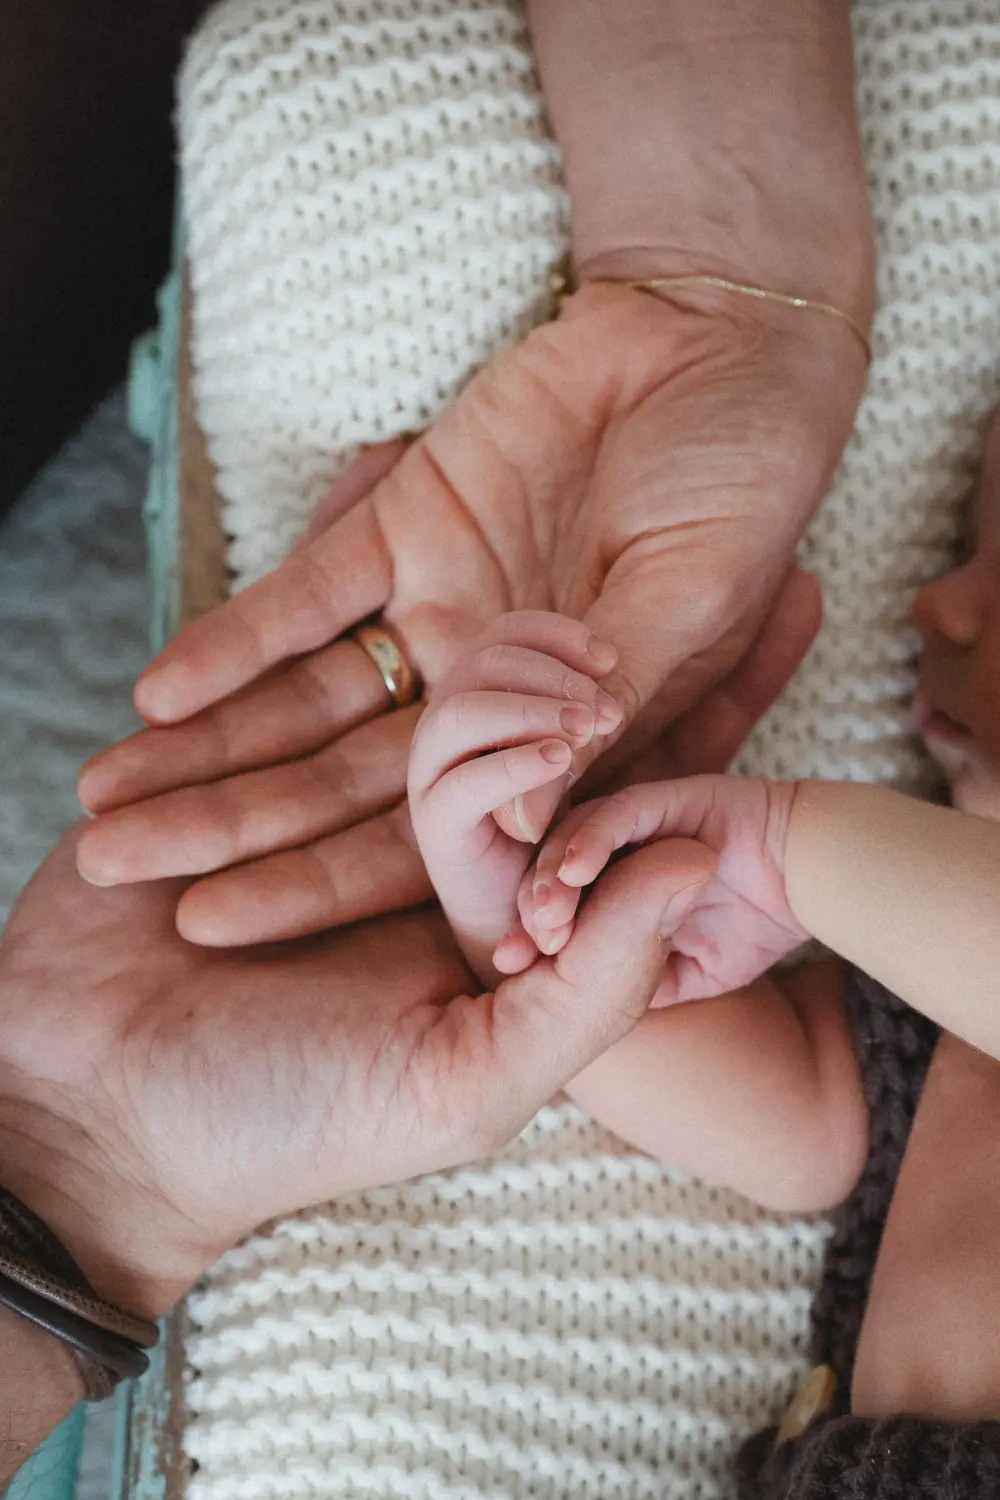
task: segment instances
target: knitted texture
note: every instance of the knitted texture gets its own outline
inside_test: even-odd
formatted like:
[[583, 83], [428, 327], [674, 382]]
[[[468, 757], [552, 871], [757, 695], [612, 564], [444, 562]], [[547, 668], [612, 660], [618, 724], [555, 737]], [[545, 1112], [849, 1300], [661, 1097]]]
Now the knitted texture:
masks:
[[[762, 1457], [762, 1470], [758, 1483], [741, 1491], [745, 1500], [772, 1500], [779, 1495], [790, 1500], [994, 1500], [1000, 1492], [1000, 1422], [984, 1421], [957, 1427], [901, 1415], [881, 1421], [843, 1417], [810, 1430], [800, 1441]], [[773, 1442], [773, 1434], [762, 1434], [753, 1446], [761, 1450]], [[750, 1459], [749, 1444], [740, 1462]]]
[[[630, 1153], [566, 1104], [552, 1106], [497, 1160], [468, 1170], [376, 1192], [283, 1222], [227, 1255], [193, 1298], [190, 1452], [193, 1500], [313, 1496], [595, 1500], [731, 1496], [733, 1452], [743, 1437], [780, 1413], [801, 1370], [826, 1230], [821, 1224], [771, 1217]], [[517, 9], [493, 0], [227, 0], [194, 39], [181, 82], [180, 139], [193, 281], [198, 404], [219, 475], [240, 583], [275, 562], [355, 445], [425, 424], [483, 360], [546, 313], [545, 272], [565, 246], [566, 208]], [[827, 623], [809, 659], [740, 762], [744, 770], [918, 783], [923, 768], [905, 722], [916, 641], [905, 619], [913, 590], [944, 566], [1000, 370], [1000, 35], [993, 0], [867, 0], [856, 9], [858, 87], [881, 258], [875, 362], [855, 433], [834, 486], [801, 552], [824, 586]]]
[[812, 1309], [813, 1331], [810, 1354], [812, 1362], [831, 1365], [837, 1376], [837, 1398], [845, 1412], [865, 1306], [884, 1227], [938, 1033], [937, 1025], [913, 1010], [870, 977], [850, 970], [845, 999], [859, 1060], [870, 1122], [869, 1154], [860, 1181], [836, 1215], [835, 1231], [827, 1250], [822, 1281]]
[[278, 562], [334, 476], [353, 458], [357, 446], [426, 427], [495, 351], [523, 337], [552, 311], [547, 274], [568, 248], [568, 210], [558, 151], [548, 136], [522, 12], [503, 0], [232, 0], [212, 13], [191, 48], [180, 80], [180, 126], [190, 270], [197, 301], [196, 349], [198, 402], [233, 540], [230, 561], [241, 583]]
[[[904, 1500], [910, 1491], [899, 1484], [909, 1473], [912, 1461], [901, 1462], [901, 1443], [933, 1474], [937, 1487], [921, 1492], [938, 1497], [964, 1493], [949, 1489], [946, 1472], [967, 1473], [967, 1455], [976, 1454], [975, 1471], [983, 1475], [1000, 1473], [1000, 1422], [967, 1427], [960, 1443], [944, 1424], [928, 1424], [912, 1418], [902, 1429], [888, 1424], [844, 1423], [863, 1316], [888, 1213], [938, 1035], [937, 1027], [871, 978], [851, 968], [846, 977], [845, 1002], [859, 1061], [870, 1121], [870, 1150], [860, 1181], [837, 1214], [835, 1231], [827, 1248], [822, 1281], [813, 1304], [812, 1362], [832, 1366], [837, 1382], [829, 1415], [775, 1452], [776, 1427], [772, 1426], [746, 1443], [737, 1458], [738, 1500], [806, 1500], [813, 1495], [829, 1500], [848, 1495], [867, 1500]], [[892, 1463], [878, 1448], [878, 1442], [893, 1443]], [[987, 1489], [969, 1489], [967, 1496], [993, 1493]]]

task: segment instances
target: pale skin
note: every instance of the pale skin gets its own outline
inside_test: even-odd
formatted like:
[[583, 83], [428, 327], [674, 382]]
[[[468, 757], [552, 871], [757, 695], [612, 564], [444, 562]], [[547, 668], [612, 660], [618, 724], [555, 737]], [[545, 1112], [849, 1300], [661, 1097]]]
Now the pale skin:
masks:
[[[79, 831], [65, 841], [21, 900], [0, 954], [4, 1027], [0, 1124], [5, 1181], [53, 1225], [101, 1292], [137, 1312], [160, 1313], [236, 1238], [283, 1209], [494, 1149], [545, 1096], [637, 1021], [658, 978], [663, 910], [678, 888], [661, 846], [634, 855], [635, 890], [608, 875], [582, 971], [557, 956], [481, 997], [437, 913], [398, 914], [432, 895], [403, 802], [409, 735], [360, 650], [333, 638], [367, 610], [385, 607], [432, 684], [501, 612], [526, 606], [568, 609], [618, 645], [624, 723], [593, 748], [621, 735], [623, 757], [673, 720], [642, 774], [666, 776], [722, 766], [777, 685], [767, 676], [789, 632], [745, 657], [785, 580], [795, 541], [828, 483], [847, 435], [866, 372], [857, 340], [840, 325], [700, 290], [657, 305], [634, 293], [585, 288], [569, 317], [497, 363], [399, 464], [401, 444], [372, 455], [336, 490], [317, 535], [275, 579], [179, 642], [142, 683], [137, 702], [153, 729], [89, 769], [80, 791], [100, 816], [79, 862], [94, 884], [195, 877], [98, 891], [75, 876]], [[865, 324], [871, 313], [873, 251], [853, 107], [847, 0], [622, 0], [613, 7], [538, 0], [531, 12], [542, 82], [568, 166], [580, 279], [708, 270], [836, 303]], [[62, 1347], [0, 1313], [0, 1392], [9, 1420], [0, 1481], [73, 1403], [80, 1385]], [[606, 924], [626, 919], [635, 957], [635, 902], [648, 893], [646, 960], [624, 1007], [596, 960], [622, 944]], [[317, 941], [220, 955], [179, 938], [223, 947], [357, 924]], [[540, 832], [551, 803], [520, 809]], [[801, 623], [794, 585], [776, 599]], [[665, 624], [662, 597], [684, 600]], [[579, 772], [594, 750], [572, 752]]]
[[[615, 5], [536, 0], [530, 16], [542, 83], [567, 166], [580, 290], [562, 317], [489, 365], [420, 441], [374, 453], [333, 494], [321, 529], [274, 574], [183, 635], [142, 675], [135, 702], [151, 729], [91, 762], [79, 781], [83, 805], [100, 816], [80, 844], [80, 872], [102, 886], [179, 874], [195, 878], [179, 903], [178, 928], [189, 940], [217, 946], [295, 936], [420, 902], [432, 894], [405, 812], [406, 758], [414, 716], [389, 716], [379, 674], [344, 632], [367, 614], [383, 611], [432, 687], [477, 634], [510, 609], [559, 610], [615, 642], [619, 655], [613, 691], [624, 713], [616, 730], [572, 752], [577, 777], [598, 757], [605, 774], [716, 685], [739, 662], [773, 606], [801, 534], [839, 459], [867, 373], [860, 341], [839, 321], [698, 287], [661, 299], [599, 282], [603, 278], [710, 272], [835, 303], [867, 326], [872, 306], [872, 240], [854, 110], [848, 0], [633, 0]], [[533, 835], [545, 828], [562, 787], [538, 790], [505, 813], [510, 828]]]
[[[370, 609], [385, 608], [431, 683], [475, 635], [513, 605], [595, 612], [621, 649], [635, 745], [672, 719], [669, 772], [723, 763], [779, 682], [768, 679], [775, 648], [745, 656], [772, 609], [798, 608], [782, 591], [795, 543], [839, 458], [865, 378], [864, 359], [849, 331], [705, 292], [658, 304], [636, 294], [589, 288], [568, 317], [486, 371], [418, 446], [370, 453], [333, 495], [318, 532], [280, 575], [180, 641], [140, 686], [137, 703], [154, 729], [88, 770], [80, 787], [86, 806], [102, 813], [78, 859], [95, 885], [181, 874], [195, 879], [98, 890], [75, 875], [79, 830], [59, 848], [21, 900], [0, 952], [4, 1033], [0, 1122], [5, 1180], [61, 1234], [99, 1290], [135, 1311], [162, 1312], [226, 1246], [272, 1212], [489, 1149], [540, 1099], [524, 1072], [499, 1070], [490, 1027], [491, 1003], [455, 1004], [474, 985], [437, 913], [399, 914], [433, 895], [410, 830], [404, 794], [409, 735], [366, 656], [334, 637]], [[836, 302], [864, 323], [871, 312], [873, 248], [852, 95], [848, 0], [624, 0], [612, 7], [539, 0], [531, 9], [542, 81], [568, 165], [580, 278], [712, 269]], [[0, 1483], [71, 1403], [80, 1383], [53, 1344], [64, 1378], [26, 1374], [27, 1325], [1, 1315], [0, 1398], [13, 1415]], [[559, 980], [567, 1008], [529, 1001], [530, 1016], [549, 1018], [555, 1050], [537, 1038], [529, 1052], [557, 1072], [533, 1084], [555, 1087], [637, 1018], [595, 990], [593, 1011]], [[702, 578], [699, 609], [680, 612], [649, 656], [650, 603], [697, 566]], [[179, 938], [220, 947], [345, 928], [315, 944], [222, 955]], [[357, 1106], [374, 1057], [401, 1064], [385, 1095]], [[408, 1103], [438, 1100], [448, 1140], [432, 1143]], [[277, 1151], [248, 1179], [233, 1166], [264, 1147]], [[701, 108], [710, 109], [720, 149], [704, 154]], [[443, 1049], [411, 1047], [424, 1022]], [[616, 113], [613, 154], [602, 151], [609, 109]], [[272, 1085], [261, 1142], [261, 1079]], [[166, 802], [141, 813], [128, 805], [161, 794]]]
[[[920, 593], [914, 611], [926, 641], [917, 712], [927, 743], [950, 780], [955, 809], [930, 806], [880, 788], [836, 783], [776, 783], [711, 776], [637, 785], [573, 810], [530, 861], [490, 818], [497, 788], [526, 788], [559, 770], [551, 742], [509, 737], [507, 708], [478, 676], [475, 653], [442, 684], [418, 730], [411, 761], [410, 794], [414, 829], [453, 929], [469, 961], [482, 973], [529, 971], [535, 955], [571, 951], [581, 892], [599, 887], [611, 854], [632, 847], [686, 851], [691, 879], [664, 941], [663, 972], [651, 1009], [636, 1028], [574, 1080], [568, 1091], [597, 1119], [640, 1148], [776, 1208], [805, 1211], [834, 1206], [853, 1187], [867, 1154], [867, 1114], [843, 1005], [843, 969], [835, 959], [774, 976], [764, 972], [811, 936], [873, 976], [943, 1028], [886, 1230], [855, 1371], [854, 1410], [871, 1416], [907, 1411], [954, 1421], [1000, 1416], [1000, 1286], [994, 1249], [1000, 1226], [1000, 1008], [995, 1000], [1000, 958], [1000, 424], [992, 433], [975, 516], [975, 550], [967, 563]], [[570, 622], [538, 615], [511, 618], [503, 632], [522, 654], [520, 687], [543, 705], [546, 680], [574, 659]], [[700, 869], [690, 854], [691, 840], [707, 857]]]

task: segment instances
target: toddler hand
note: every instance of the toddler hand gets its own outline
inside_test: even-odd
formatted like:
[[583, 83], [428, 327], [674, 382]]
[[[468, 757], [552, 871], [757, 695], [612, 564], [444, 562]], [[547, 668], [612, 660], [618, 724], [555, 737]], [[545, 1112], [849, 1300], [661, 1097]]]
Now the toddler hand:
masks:
[[[545, 841], [535, 866], [523, 877], [517, 900], [524, 931], [543, 954], [555, 954], [569, 941], [582, 889], [597, 879], [614, 853], [627, 845], [678, 837], [697, 841], [718, 857], [717, 869], [675, 933], [654, 1005], [724, 994], [755, 979], [808, 938], [787, 904], [784, 880], [784, 850], [797, 784], [703, 775], [684, 780], [633, 786], [610, 797], [581, 805]], [[513, 941], [502, 945], [494, 960], [504, 970], [517, 953]]]
[[503, 615], [437, 684], [415, 733], [409, 762], [408, 785], [412, 825], [429, 875], [463, 951], [482, 978], [492, 981], [491, 955], [498, 942], [514, 928], [518, 929], [505, 948], [507, 974], [527, 967], [537, 954], [534, 943], [519, 929], [517, 890], [533, 853], [527, 832], [519, 839], [504, 832], [491, 814], [509, 804], [516, 812], [522, 797], [536, 788], [568, 780], [572, 754], [620, 727], [624, 711], [597, 682], [614, 668], [617, 653], [581, 623], [555, 614], [525, 611]]

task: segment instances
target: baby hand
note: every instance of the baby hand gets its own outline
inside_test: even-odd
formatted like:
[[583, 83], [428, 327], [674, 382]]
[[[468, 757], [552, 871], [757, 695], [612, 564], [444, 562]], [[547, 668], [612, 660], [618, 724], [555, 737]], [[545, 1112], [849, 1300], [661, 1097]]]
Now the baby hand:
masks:
[[[558, 953], [570, 939], [582, 889], [596, 880], [617, 849], [647, 841], [680, 838], [701, 842], [718, 860], [715, 877], [705, 885], [673, 937], [654, 1005], [724, 994], [754, 980], [806, 940], [808, 935], [791, 912], [784, 889], [784, 851], [796, 784], [721, 776], [702, 776], [676, 781], [637, 785], [602, 800], [581, 805], [546, 839], [535, 865], [523, 878], [517, 899], [524, 932], [544, 954]], [[493, 961], [503, 971], [517, 956], [513, 943], [502, 944]]]
[[505, 973], [518, 972], [534, 959], [537, 949], [519, 927], [517, 889], [532, 857], [532, 844], [504, 832], [491, 814], [510, 803], [515, 811], [526, 792], [568, 779], [572, 752], [617, 729], [624, 717], [620, 706], [598, 683], [615, 666], [615, 651], [581, 623], [555, 614], [525, 611], [503, 615], [436, 685], [413, 738], [408, 777], [411, 821], [430, 878], [463, 951], [480, 976], [492, 983], [491, 956], [496, 945], [516, 927], [517, 932], [506, 947]]

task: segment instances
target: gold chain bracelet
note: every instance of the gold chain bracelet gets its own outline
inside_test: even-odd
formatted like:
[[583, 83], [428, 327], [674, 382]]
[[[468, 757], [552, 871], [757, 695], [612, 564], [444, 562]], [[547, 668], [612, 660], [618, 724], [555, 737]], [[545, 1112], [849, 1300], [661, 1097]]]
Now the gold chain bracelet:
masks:
[[[673, 276], [616, 280], [612, 278], [599, 278], [595, 284], [605, 283], [646, 292], [655, 296], [659, 291], [690, 286], [707, 286], [743, 296], [776, 303], [794, 309], [817, 312], [838, 319], [849, 328], [861, 344], [868, 364], [872, 363], [873, 353], [871, 343], [861, 324], [848, 312], [830, 303], [774, 291], [753, 285], [734, 282], [722, 277], [710, 274], [684, 274]], [[573, 292], [569, 269], [562, 264], [550, 275], [550, 286], [558, 306]]]

